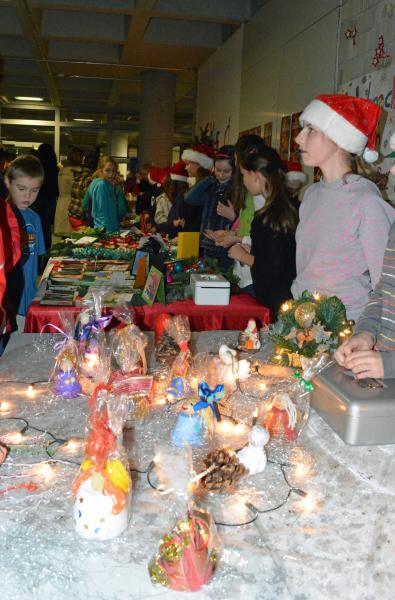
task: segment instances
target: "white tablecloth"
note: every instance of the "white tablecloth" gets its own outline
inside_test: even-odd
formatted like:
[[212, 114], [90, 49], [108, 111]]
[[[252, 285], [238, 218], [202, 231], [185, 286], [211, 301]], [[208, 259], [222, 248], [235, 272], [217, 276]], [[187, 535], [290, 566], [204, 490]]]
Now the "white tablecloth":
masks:
[[[223, 546], [217, 571], [211, 584], [200, 592], [183, 594], [151, 585], [147, 565], [170, 521], [165, 498], [150, 488], [144, 475], [136, 476], [133, 485], [132, 519], [129, 528], [120, 538], [106, 542], [82, 541], [73, 530], [70, 485], [79, 467], [60, 463], [53, 467], [53, 476], [50, 481], [37, 474], [37, 464], [48, 459], [35, 432], [30, 430], [26, 434], [36, 445], [11, 452], [0, 472], [0, 600], [94, 600], [125, 600], [149, 598], [237, 599], [354, 600], [391, 599], [395, 597], [394, 495], [395, 491], [394, 446], [370, 447], [347, 447], [313, 410], [307, 425], [293, 451], [311, 459], [310, 474], [293, 482], [310, 494], [311, 505], [292, 492], [289, 502], [279, 510], [259, 516], [252, 525], [241, 527], [218, 527]], [[27, 345], [7, 352], [0, 361], [0, 401], [11, 403], [9, 410], [3, 407], [3, 415], [25, 417], [29, 423], [63, 438], [85, 435], [86, 397], [67, 401], [49, 396], [47, 387], [38, 385], [36, 398], [28, 398], [23, 384], [3, 383], [8, 380], [33, 381], [47, 378], [53, 364], [53, 354], [49, 348], [39, 351], [27, 335]], [[158, 414], [129, 433], [127, 448], [133, 463], [142, 469], [156, 442], [166, 439], [168, 422]], [[278, 468], [269, 465], [257, 484], [274, 504], [286, 495], [287, 489]], [[231, 332], [207, 332], [194, 335], [193, 347], [202, 350], [218, 348], [219, 340], [230, 339]], [[3, 489], [31, 480], [40, 486], [36, 492], [18, 490], [1, 495]], [[214, 516], [218, 520], [231, 518], [230, 504]], [[16, 430], [15, 424], [0, 422], [2, 432]]]

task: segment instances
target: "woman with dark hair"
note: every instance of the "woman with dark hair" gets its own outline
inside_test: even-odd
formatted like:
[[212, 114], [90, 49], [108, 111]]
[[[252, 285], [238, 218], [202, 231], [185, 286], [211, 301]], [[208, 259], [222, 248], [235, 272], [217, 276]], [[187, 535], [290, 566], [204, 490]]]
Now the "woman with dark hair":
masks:
[[44, 169], [44, 180], [36, 200], [30, 207], [40, 216], [44, 239], [46, 252], [51, 248], [51, 239], [54, 222], [57, 200], [59, 195], [58, 178], [58, 171], [57, 158], [53, 148], [50, 144], [44, 143], [39, 146], [37, 155]]
[[280, 305], [291, 296], [291, 285], [296, 273], [295, 256], [296, 252], [295, 233], [299, 215], [289, 201], [285, 187], [284, 179], [283, 164], [278, 154], [274, 149], [260, 144], [259, 146], [250, 147], [240, 158], [240, 168], [244, 184], [248, 191], [255, 196], [261, 194], [265, 200], [264, 206], [256, 212], [251, 225], [251, 248], [239, 243], [232, 246], [229, 251], [229, 256], [250, 267], [255, 295], [260, 302], [271, 309], [273, 319], [275, 319]]

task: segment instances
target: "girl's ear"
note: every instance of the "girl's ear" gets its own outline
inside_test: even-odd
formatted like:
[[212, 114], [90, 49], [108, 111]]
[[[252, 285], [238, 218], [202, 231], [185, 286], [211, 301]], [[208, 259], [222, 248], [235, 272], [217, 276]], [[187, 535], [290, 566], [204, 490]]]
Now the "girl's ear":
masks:
[[4, 182], [8, 190], [10, 190], [11, 183], [7, 175], [5, 175], [4, 180]]

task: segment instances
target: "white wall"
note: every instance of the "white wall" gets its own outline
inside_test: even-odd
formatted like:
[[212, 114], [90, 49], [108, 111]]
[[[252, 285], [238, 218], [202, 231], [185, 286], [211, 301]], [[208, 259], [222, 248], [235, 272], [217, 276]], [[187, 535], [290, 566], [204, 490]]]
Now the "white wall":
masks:
[[[230, 141], [236, 141], [239, 132], [261, 125], [273, 121], [272, 145], [278, 149], [281, 117], [301, 111], [314, 96], [320, 93], [331, 93], [339, 90], [343, 83], [386, 66], [395, 56], [395, 0], [269, 0], [253, 18], [208, 59], [200, 69], [198, 83], [197, 130], [208, 121], [214, 120], [222, 136], [229, 114], [231, 118]], [[384, 36], [386, 50], [391, 57], [376, 69], [371, 63], [380, 33]], [[358, 31], [355, 45], [345, 37], [346, 29], [355, 25]]]
[[[198, 87], [196, 121], [196, 133], [209, 122], [215, 122], [215, 129], [220, 131], [219, 144], [232, 143], [237, 139], [239, 130], [240, 92], [242, 56], [243, 27], [241, 27], [203, 64], [198, 73]], [[225, 130], [230, 119], [230, 127], [224, 141]]]
[[335, 88], [337, 43], [339, 12], [337, 0], [270, 0], [245, 27], [244, 36], [242, 70], [240, 114], [240, 131], [272, 121], [273, 125], [272, 145], [278, 148], [280, 125], [282, 116], [301, 111], [311, 98], [320, 93], [332, 93]]

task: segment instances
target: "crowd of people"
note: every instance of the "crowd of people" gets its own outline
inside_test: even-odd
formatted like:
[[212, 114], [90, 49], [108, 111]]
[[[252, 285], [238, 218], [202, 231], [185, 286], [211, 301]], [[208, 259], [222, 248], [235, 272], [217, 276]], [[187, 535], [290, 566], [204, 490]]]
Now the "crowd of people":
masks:
[[[296, 139], [303, 165], [320, 169], [321, 179], [307, 188], [301, 203], [298, 194], [308, 180], [299, 163], [285, 161], [257, 135], [242, 135], [235, 145], [226, 145], [216, 150], [206, 144], [198, 144], [184, 150], [179, 161], [167, 169], [145, 164], [123, 182], [115, 160], [109, 156], [84, 155], [77, 147], [70, 151], [66, 165], [59, 170], [53, 149], [47, 144], [40, 145], [36, 156], [21, 156], [10, 162], [5, 152], [0, 150], [1, 248], [0, 292], [3, 310], [2, 348], [15, 325], [15, 316], [24, 316], [34, 295], [39, 259], [60, 236], [84, 224], [104, 229], [108, 233], [117, 232], [128, 210], [127, 195], [136, 197], [135, 210], [142, 231], [157, 231], [172, 238], [182, 231], [200, 231], [200, 256], [216, 259], [222, 268], [233, 268], [242, 289], [270, 308], [274, 320], [282, 303], [292, 296], [296, 298], [305, 290], [338, 296], [346, 306], [348, 318], [357, 320], [357, 335], [337, 352], [339, 362], [352, 368], [358, 375], [395, 373], [395, 353], [388, 359], [384, 353], [395, 350], [395, 295], [391, 278], [395, 236], [391, 229], [395, 212], [369, 177], [366, 166], [378, 158], [375, 147], [380, 108], [368, 100], [336, 94], [317, 96], [300, 115], [301, 130]], [[385, 253], [384, 272], [380, 277]], [[391, 230], [389, 247], [386, 241]]]

